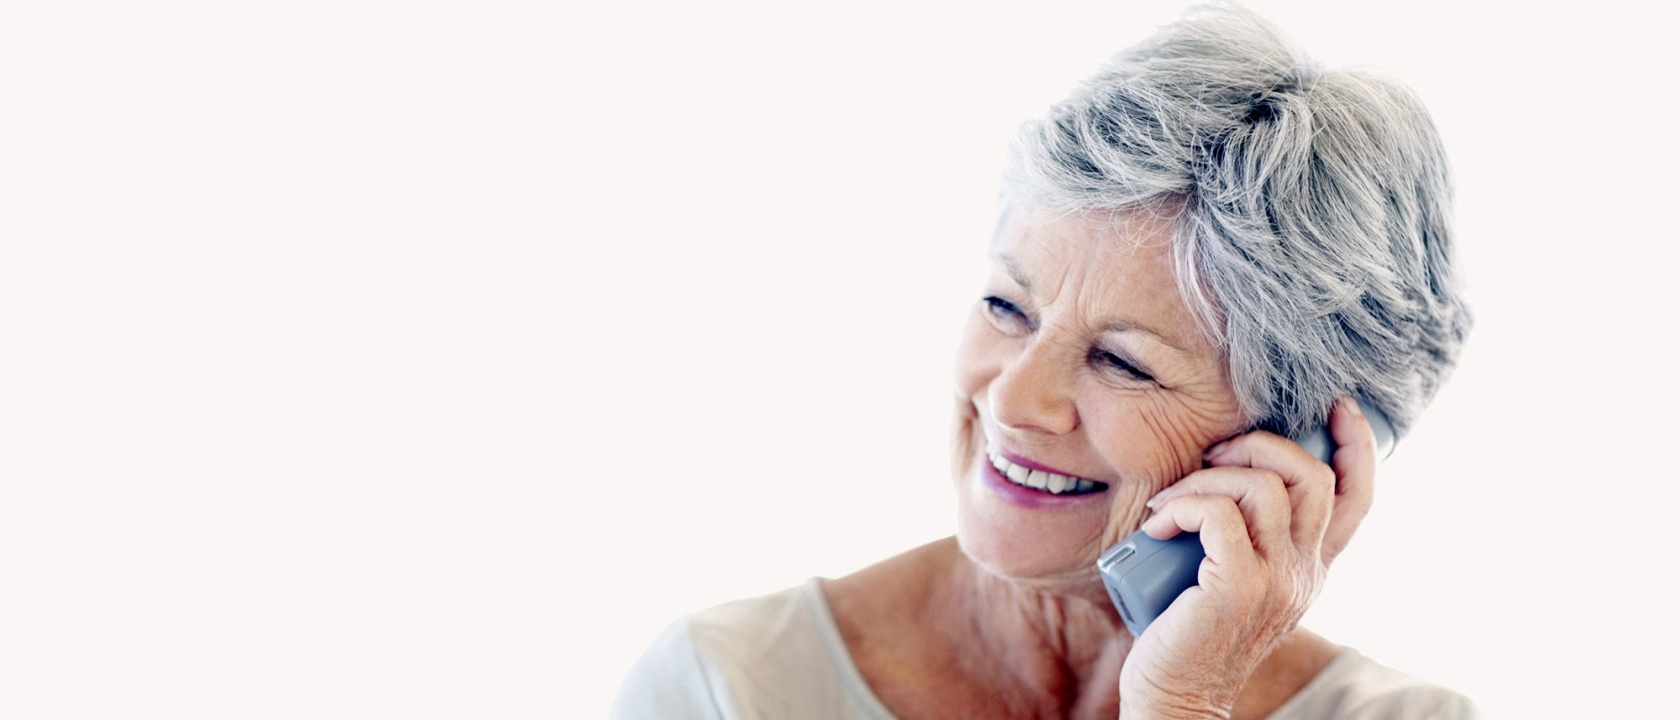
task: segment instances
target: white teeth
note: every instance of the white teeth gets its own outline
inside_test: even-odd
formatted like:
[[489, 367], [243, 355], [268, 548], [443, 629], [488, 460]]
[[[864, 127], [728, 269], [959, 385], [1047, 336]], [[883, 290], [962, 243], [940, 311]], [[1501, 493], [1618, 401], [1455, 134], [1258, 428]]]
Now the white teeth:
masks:
[[1040, 470], [1032, 470], [1013, 463], [1002, 456], [1000, 451], [988, 448], [987, 455], [996, 469], [1011, 481], [1017, 484], [1047, 491], [1055, 494], [1078, 493], [1087, 493], [1097, 490], [1101, 484], [1093, 481]]
[[1021, 466], [1011, 464], [1006, 473], [1009, 478], [1016, 483], [1025, 484], [1029, 484], [1030, 470]]

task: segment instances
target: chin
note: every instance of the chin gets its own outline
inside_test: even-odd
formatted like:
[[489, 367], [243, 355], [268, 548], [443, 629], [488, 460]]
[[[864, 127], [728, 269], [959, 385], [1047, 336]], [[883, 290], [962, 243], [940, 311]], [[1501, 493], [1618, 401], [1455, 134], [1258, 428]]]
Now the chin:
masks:
[[964, 555], [979, 568], [990, 574], [1017, 584], [1053, 591], [1081, 594], [1093, 587], [1101, 594], [1100, 579], [1094, 563], [1103, 549], [1095, 535], [1070, 532], [1070, 527], [1043, 527], [1043, 522], [1020, 522], [1024, 518], [1009, 518], [1008, 512], [996, 513], [972, 506], [966, 497], [959, 500], [957, 540]]

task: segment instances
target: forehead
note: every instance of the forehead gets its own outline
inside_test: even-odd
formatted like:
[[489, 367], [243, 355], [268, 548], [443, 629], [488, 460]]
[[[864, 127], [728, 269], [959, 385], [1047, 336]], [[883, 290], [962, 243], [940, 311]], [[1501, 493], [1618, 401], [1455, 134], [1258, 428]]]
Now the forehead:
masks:
[[1034, 305], [1066, 322], [1076, 322], [1094, 329], [1135, 329], [1153, 333], [1177, 348], [1198, 353], [1207, 344], [1179, 290], [1172, 256], [1172, 219], [1146, 211], [1091, 213], [1073, 216], [1050, 216], [1028, 212], [1014, 212], [1000, 227], [991, 252], [994, 262], [1029, 294]]

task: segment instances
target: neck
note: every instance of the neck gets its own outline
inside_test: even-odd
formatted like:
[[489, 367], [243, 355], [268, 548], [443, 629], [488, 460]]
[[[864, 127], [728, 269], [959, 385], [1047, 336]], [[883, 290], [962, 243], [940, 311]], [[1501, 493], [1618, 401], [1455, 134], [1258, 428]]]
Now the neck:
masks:
[[952, 541], [940, 550], [948, 554], [945, 581], [930, 594], [930, 609], [945, 608], [935, 612], [941, 633], [954, 645], [968, 649], [958, 655], [965, 664], [964, 670], [995, 689], [1007, 691], [1013, 705], [1033, 708], [1039, 717], [1116, 717], [1118, 709], [1118, 675], [1132, 640], [1103, 590], [1070, 593], [1066, 588], [1040, 588], [1000, 578], [973, 564]]
[[[1082, 588], [1072, 581], [1056, 587], [1036, 587], [998, 577], [969, 561], [952, 538], [935, 542], [825, 585], [828, 599], [854, 660], [876, 694], [900, 717], [1116, 718], [1119, 713], [1119, 675], [1132, 641], [1102, 588]], [[1305, 631], [1295, 631], [1261, 664], [1237, 698], [1232, 718], [1264, 718], [1311, 679], [1337, 653], [1337, 647]]]

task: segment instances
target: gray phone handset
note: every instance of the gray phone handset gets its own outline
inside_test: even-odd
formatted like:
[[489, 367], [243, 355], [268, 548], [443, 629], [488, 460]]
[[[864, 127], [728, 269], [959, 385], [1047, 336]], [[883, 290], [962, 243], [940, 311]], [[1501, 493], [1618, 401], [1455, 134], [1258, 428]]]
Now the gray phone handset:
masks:
[[[1103, 553], [1096, 564], [1111, 599], [1131, 634], [1136, 637], [1185, 590], [1197, 584], [1199, 567], [1205, 555], [1197, 533], [1183, 532], [1168, 540], [1157, 540], [1138, 530]], [[1389, 420], [1381, 410], [1363, 398], [1357, 400], [1375, 435], [1378, 459], [1386, 458], [1394, 446], [1394, 432]], [[1336, 447], [1327, 425], [1320, 425], [1294, 440], [1328, 465]]]

